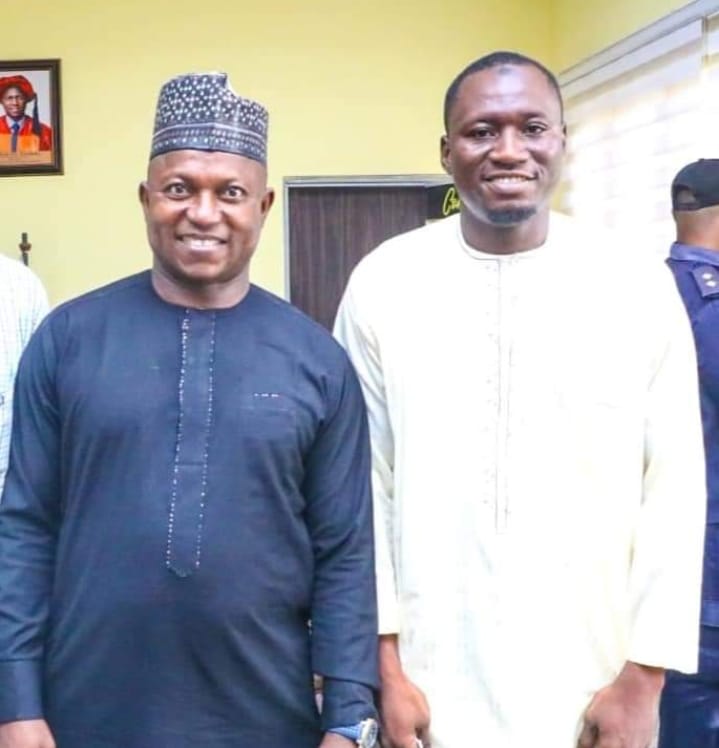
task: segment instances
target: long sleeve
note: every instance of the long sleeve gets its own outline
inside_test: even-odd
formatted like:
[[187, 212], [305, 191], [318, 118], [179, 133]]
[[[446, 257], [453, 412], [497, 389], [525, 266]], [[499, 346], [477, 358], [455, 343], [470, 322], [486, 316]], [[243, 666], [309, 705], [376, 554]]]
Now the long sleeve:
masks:
[[36, 276], [32, 276], [31, 301], [31, 327], [33, 331], [37, 328], [42, 320], [49, 311], [49, 304], [46, 292], [41, 282]]
[[38, 278], [20, 263], [0, 256], [0, 283], [2, 290], [0, 297], [0, 494], [2, 493], [9, 455], [9, 447], [12, 424], [12, 405], [14, 381], [20, 357], [31, 336], [42, 320], [48, 310], [47, 296]]
[[39, 278], [32, 272], [21, 266], [22, 273], [19, 277], [22, 281], [22, 296], [16, 300], [18, 311], [18, 321], [20, 326], [21, 344], [23, 348], [48, 312], [49, 306], [46, 292]]
[[377, 687], [377, 621], [370, 479], [370, 451], [364, 404], [360, 387], [347, 359], [342, 381], [327, 380], [328, 413], [307, 459], [303, 491], [307, 504], [307, 522], [314, 550], [315, 568], [312, 601], [312, 662], [314, 671], [333, 681], [354, 682], [367, 688], [353, 689], [329, 684], [322, 715], [324, 728], [353, 724], [373, 714], [372, 689]]
[[394, 441], [386, 396], [379, 350], [370, 326], [362, 319], [354, 298], [355, 274], [351, 279], [339, 308], [335, 324], [334, 334], [348, 352], [362, 385], [368, 413], [372, 450], [372, 488], [374, 504], [374, 515], [376, 567], [379, 625], [379, 634], [390, 634], [399, 632], [400, 620], [396, 581], [391, 544], [393, 535]]
[[43, 711], [41, 682], [46, 630], [52, 583], [60, 500], [60, 437], [54, 385], [54, 348], [49, 328], [45, 326], [30, 342], [21, 361], [16, 384], [10, 464], [0, 510], [0, 722], [40, 717]]
[[643, 499], [636, 530], [630, 577], [631, 626], [628, 659], [635, 662], [695, 673], [697, 664], [706, 501], [704, 455], [694, 347], [688, 322], [678, 296], [668, 292], [663, 318], [660, 322], [666, 342], [657, 358], [655, 371], [648, 391], [646, 411]]

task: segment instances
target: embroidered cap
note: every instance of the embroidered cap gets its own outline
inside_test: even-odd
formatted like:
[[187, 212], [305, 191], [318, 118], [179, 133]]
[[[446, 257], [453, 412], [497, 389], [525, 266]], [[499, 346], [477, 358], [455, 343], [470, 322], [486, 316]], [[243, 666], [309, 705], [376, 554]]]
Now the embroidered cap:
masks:
[[175, 150], [221, 151], [240, 155], [265, 164], [268, 121], [268, 112], [260, 103], [240, 97], [232, 90], [225, 73], [208, 73], [183, 75], [171, 79], [162, 86], [158, 100], [150, 158]]
[[673, 211], [693, 211], [712, 206], [719, 205], [719, 159], [701, 159], [683, 167], [674, 178], [671, 189]]

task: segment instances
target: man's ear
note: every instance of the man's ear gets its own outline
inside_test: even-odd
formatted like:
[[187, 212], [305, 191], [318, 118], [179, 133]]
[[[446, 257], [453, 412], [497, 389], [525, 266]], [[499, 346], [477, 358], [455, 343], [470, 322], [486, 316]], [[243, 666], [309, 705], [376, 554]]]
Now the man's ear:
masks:
[[271, 208], [274, 203], [275, 197], [275, 192], [273, 188], [267, 188], [267, 189], [261, 201], [261, 210], [263, 222], [267, 216]]
[[448, 136], [445, 134], [440, 137], [440, 162], [445, 172], [450, 175], [452, 175], [450, 159], [450, 149]]
[[146, 209], [148, 205], [148, 189], [146, 181], [142, 181], [138, 187], [138, 198], [140, 202], [144, 209]]

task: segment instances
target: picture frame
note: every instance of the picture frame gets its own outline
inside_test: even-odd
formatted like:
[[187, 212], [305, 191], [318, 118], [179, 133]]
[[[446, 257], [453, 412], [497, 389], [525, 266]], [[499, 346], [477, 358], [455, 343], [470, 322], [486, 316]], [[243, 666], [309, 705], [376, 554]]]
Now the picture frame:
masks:
[[60, 63], [59, 59], [0, 60], [0, 176], [54, 175], [63, 174]]

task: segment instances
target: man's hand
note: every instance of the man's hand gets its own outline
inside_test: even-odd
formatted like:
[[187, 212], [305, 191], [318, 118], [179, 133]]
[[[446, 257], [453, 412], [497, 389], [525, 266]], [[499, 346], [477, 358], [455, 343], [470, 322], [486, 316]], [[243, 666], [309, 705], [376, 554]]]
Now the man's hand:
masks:
[[45, 721], [39, 720], [26, 720], [9, 722], [0, 724], [0, 748], [55, 748], [55, 742]]
[[430, 713], [427, 700], [423, 692], [408, 679], [402, 670], [399, 658], [396, 636], [381, 636], [380, 641], [380, 676], [381, 682], [380, 699], [381, 736], [383, 748], [417, 748], [417, 738], [421, 739], [424, 748], [430, 748], [429, 733]]
[[649, 748], [655, 736], [657, 721], [658, 704], [664, 680], [664, 670], [627, 662], [613, 683], [596, 693], [585, 713], [583, 728], [578, 741], [578, 748]]
[[380, 697], [380, 711], [382, 726], [381, 734], [383, 748], [417, 748], [416, 737], [421, 738], [424, 748], [430, 748], [428, 731], [430, 719], [430, 715], [428, 703], [422, 691], [405, 676], [400, 676], [392, 682], [383, 681]]

